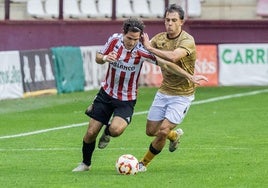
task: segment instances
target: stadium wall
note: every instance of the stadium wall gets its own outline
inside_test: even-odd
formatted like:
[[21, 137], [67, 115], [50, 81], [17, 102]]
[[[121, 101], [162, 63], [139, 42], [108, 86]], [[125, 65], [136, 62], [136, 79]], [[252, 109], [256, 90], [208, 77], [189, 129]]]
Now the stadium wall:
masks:
[[[87, 90], [98, 88], [104, 76], [106, 68], [99, 66], [95, 63], [95, 56], [96, 52], [112, 33], [119, 32], [122, 25], [122, 21], [110, 22], [73, 22], [68, 21], [56, 22], [52, 21], [32, 22], [21, 22], [8, 21], [0, 23], [0, 99], [19, 98], [52, 93], [62, 93]], [[235, 85], [268, 85], [268, 47], [267, 22], [263, 22], [251, 21], [247, 22], [241, 21], [216, 22], [202, 21], [186, 21], [184, 29], [191, 33], [196, 39], [198, 56], [196, 63], [195, 74], [203, 74], [209, 78], [209, 82], [205, 83], [203, 81], [202, 86]], [[145, 62], [140, 77], [140, 85], [147, 86], [159, 86], [162, 78], [160, 68]], [[162, 22], [156, 21], [145, 21], [147, 26], [146, 31], [151, 36], [164, 30]], [[64, 68], [73, 66], [72, 72]]]
[[[121, 32], [122, 24], [122, 20], [108, 21], [68, 21], [64, 20], [52, 21], [40, 20], [38, 21], [0, 21], [0, 51], [13, 50], [26, 50], [46, 48], [57, 46], [71, 45], [74, 46], [83, 46], [102, 45], [107, 39], [111, 33], [117, 32]], [[268, 20], [218, 20], [187, 20], [184, 25], [184, 29], [192, 34], [195, 38], [197, 44], [211, 44], [234, 43], [268, 43]], [[144, 20], [146, 27], [146, 32], [151, 36], [159, 32], [164, 31], [164, 25], [162, 20]]]

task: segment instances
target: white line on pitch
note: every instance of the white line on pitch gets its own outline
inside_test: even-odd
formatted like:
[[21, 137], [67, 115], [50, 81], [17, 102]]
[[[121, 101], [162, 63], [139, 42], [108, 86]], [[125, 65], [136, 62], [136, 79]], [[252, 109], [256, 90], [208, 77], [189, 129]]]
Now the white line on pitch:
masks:
[[[39, 134], [52, 131], [66, 129], [70, 128], [83, 126], [88, 124], [88, 122], [84, 122], [82, 123], [74, 124], [58, 127], [51, 128], [47, 129], [40, 130], [29, 132], [12, 135], [1, 136], [0, 139], [4, 139], [20, 137], [28, 136], [32, 135]], [[195, 105], [207, 103], [219, 101], [228, 99], [241, 97], [255, 95], [268, 92], [268, 89], [264, 89], [266, 90], [258, 90], [250, 92], [245, 93], [241, 93], [229, 95], [217, 97], [212, 98], [193, 102], [192, 105]], [[134, 117], [136, 115], [140, 115], [148, 113], [148, 111], [141, 111], [143, 112], [138, 112], [134, 113]]]

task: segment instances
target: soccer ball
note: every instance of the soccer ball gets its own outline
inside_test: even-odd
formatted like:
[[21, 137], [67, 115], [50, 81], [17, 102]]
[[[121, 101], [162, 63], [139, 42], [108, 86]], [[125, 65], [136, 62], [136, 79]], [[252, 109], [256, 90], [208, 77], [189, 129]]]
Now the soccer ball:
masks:
[[130, 154], [123, 154], [125, 155], [121, 155], [117, 160], [115, 166], [118, 173], [122, 175], [136, 175], [134, 174], [138, 173], [139, 163], [137, 159], [137, 158]]

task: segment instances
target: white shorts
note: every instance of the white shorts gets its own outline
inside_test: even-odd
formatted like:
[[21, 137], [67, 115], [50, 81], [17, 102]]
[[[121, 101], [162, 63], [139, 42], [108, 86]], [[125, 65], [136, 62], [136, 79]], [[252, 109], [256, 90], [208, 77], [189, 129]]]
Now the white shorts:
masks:
[[169, 120], [171, 122], [175, 124], [179, 124], [182, 122], [190, 107], [191, 103], [194, 99], [194, 95], [188, 96], [172, 96], [163, 94], [159, 92], [157, 92], [155, 96], [154, 100], [151, 106], [148, 114], [147, 119], [153, 121], [161, 121], [165, 119], [165, 118]]

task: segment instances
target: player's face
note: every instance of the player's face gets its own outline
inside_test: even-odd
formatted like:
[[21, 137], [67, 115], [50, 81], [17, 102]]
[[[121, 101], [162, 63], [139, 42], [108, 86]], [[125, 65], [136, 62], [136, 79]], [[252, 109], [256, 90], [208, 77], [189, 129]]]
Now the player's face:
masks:
[[131, 32], [129, 31], [128, 33], [124, 34], [123, 40], [125, 48], [128, 50], [132, 50], [136, 45], [139, 42], [140, 38], [140, 34], [141, 36], [140, 32]]
[[166, 30], [168, 34], [168, 35], [170, 38], [174, 38], [174, 37], [178, 36], [181, 31], [181, 27], [183, 23], [183, 20], [181, 20], [178, 13], [176, 12], [167, 12], [165, 18], [165, 24]]

